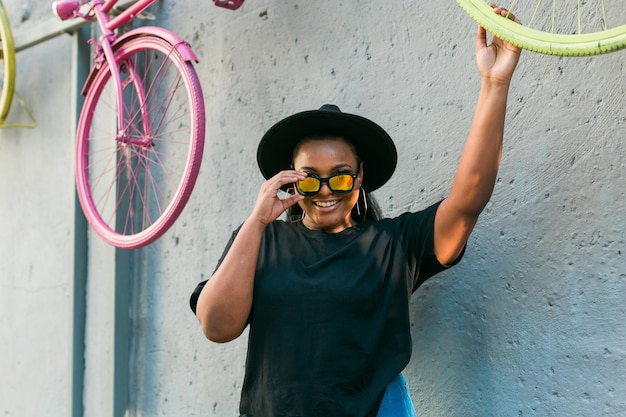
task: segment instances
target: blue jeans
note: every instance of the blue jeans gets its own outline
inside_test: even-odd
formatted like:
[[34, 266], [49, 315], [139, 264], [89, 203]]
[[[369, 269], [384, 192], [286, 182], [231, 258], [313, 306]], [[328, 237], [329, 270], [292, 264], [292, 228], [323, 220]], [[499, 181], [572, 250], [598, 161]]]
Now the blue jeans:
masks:
[[389, 384], [386, 389], [377, 417], [417, 417], [413, 405], [408, 389], [406, 381], [402, 374], [398, 374]]

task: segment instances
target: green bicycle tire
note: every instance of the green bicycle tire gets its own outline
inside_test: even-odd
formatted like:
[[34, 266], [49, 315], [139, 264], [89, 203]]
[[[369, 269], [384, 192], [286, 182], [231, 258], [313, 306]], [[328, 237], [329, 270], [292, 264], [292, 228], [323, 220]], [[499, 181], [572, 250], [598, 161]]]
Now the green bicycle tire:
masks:
[[521, 48], [543, 54], [561, 56], [586, 56], [604, 54], [626, 48], [626, 24], [609, 29], [590, 33], [570, 34], [558, 34], [530, 28], [516, 23], [507, 18], [494, 13], [489, 3], [484, 0], [456, 0], [466, 13], [470, 16], [480, 25], [497, 37]]
[[0, 58], [1, 64], [0, 71], [3, 71], [0, 75], [1, 88], [0, 97], [0, 125], [4, 124], [10, 109], [14, 92], [16, 71], [15, 66], [15, 57], [14, 44], [9, 19], [3, 4], [0, 0]]

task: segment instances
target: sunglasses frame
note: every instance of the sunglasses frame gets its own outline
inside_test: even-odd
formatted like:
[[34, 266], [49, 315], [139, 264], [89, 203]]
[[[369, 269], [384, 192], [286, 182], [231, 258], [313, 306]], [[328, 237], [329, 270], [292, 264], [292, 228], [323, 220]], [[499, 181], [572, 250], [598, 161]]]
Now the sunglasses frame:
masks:
[[[307, 173], [307, 178], [314, 178], [318, 180], [320, 184], [318, 189], [314, 192], [305, 192], [300, 190], [297, 183], [294, 183], [294, 187], [297, 192], [301, 195], [308, 197], [316, 195], [320, 192], [323, 184], [325, 183], [333, 194], [340, 195], [344, 195], [349, 193], [353, 191], [355, 182], [358, 177], [360, 173], [360, 167], [354, 174], [346, 173], [341, 173], [333, 175], [329, 177], [323, 178], [311, 173]], [[334, 190], [331, 186], [329, 181], [333, 178], [338, 176], [342, 176], [347, 175], [352, 177], [353, 181], [350, 190]]]

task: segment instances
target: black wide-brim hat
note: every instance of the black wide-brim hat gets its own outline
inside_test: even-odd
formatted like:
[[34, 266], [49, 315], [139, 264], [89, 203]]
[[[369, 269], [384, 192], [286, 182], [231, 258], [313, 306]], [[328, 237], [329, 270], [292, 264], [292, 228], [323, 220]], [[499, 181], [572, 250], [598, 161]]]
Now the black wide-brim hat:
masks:
[[294, 148], [305, 137], [315, 134], [327, 134], [331, 136], [344, 136], [354, 145], [364, 165], [364, 174], [362, 186], [368, 192], [378, 189], [390, 179], [395, 170], [397, 162], [397, 152], [394, 142], [384, 129], [377, 124], [361, 116], [341, 112], [337, 105], [325, 104], [320, 109], [301, 112], [288, 117], [278, 122], [268, 130], [262, 138], [258, 147], [257, 156], [257, 161], [262, 174], [267, 180], [282, 170], [290, 169], [292, 164]]

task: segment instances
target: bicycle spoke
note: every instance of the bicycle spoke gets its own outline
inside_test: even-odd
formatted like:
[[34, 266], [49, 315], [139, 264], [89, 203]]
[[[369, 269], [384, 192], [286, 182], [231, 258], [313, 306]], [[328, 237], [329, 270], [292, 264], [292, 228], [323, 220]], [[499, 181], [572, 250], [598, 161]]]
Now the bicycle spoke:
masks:
[[603, 30], [608, 30], [608, 24], [606, 15], [605, 2], [604, 0], [601, 0], [601, 5], [602, 21], [601, 23]]

